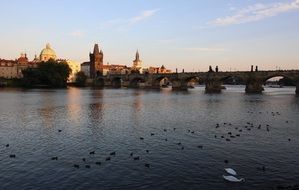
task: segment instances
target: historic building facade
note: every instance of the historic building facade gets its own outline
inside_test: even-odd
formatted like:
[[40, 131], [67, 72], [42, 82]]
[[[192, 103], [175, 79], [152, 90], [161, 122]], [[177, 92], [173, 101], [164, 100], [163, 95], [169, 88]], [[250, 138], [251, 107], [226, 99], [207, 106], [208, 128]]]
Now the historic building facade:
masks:
[[99, 51], [99, 47], [97, 43], [96, 45], [95, 43], [93, 53], [90, 53], [89, 58], [90, 56], [90, 78], [94, 78], [98, 75], [103, 75], [103, 60], [104, 56], [102, 51], [103, 50]]
[[71, 72], [68, 79], [68, 82], [75, 82], [76, 80], [76, 74], [81, 70], [80, 68], [80, 64], [76, 61], [70, 60], [66, 60], [67, 65], [68, 64], [72, 71]]
[[72, 71], [69, 77], [68, 82], [74, 82], [76, 73], [80, 71], [80, 64], [77, 62], [72, 60], [58, 59], [57, 58], [55, 51], [51, 48], [50, 44], [46, 44], [46, 46], [40, 53], [39, 57], [35, 55], [35, 58], [31, 61], [30, 62], [26, 54], [22, 53], [20, 57], [18, 59], [14, 60], [10, 60], [0, 59], [0, 77], [8, 79], [17, 78], [21, 78], [23, 77], [22, 72], [24, 70], [31, 67], [32, 68], [36, 68], [39, 63], [47, 61], [51, 59], [58, 61], [65, 61], [69, 66], [72, 70]]
[[141, 62], [139, 54], [138, 49], [135, 56], [135, 60], [133, 60], [133, 65], [131, 69], [133, 72], [143, 73], [142, 72], [142, 60]]
[[44, 62], [49, 60], [50, 59], [56, 60], [57, 57], [55, 52], [51, 47], [49, 43], [47, 43], [46, 46], [47, 47], [43, 49], [40, 54], [40, 59], [38, 60], [43, 61], [44, 61]]
[[95, 44], [94, 46], [93, 53], [91, 53], [89, 54], [90, 60], [89, 62], [83, 62], [81, 65], [81, 72], [82, 70], [85, 74], [87, 76], [92, 79], [96, 78], [98, 76], [104, 76], [108, 74], [124, 74], [129, 71], [126, 65], [118, 65], [114, 64], [110, 65], [108, 62], [105, 66], [103, 63], [104, 58], [104, 54], [102, 50], [100, 50], [98, 44]]
[[160, 67], [155, 67], [143, 68], [142, 66], [142, 62], [140, 58], [139, 51], [136, 52], [132, 67], [129, 67], [125, 65], [117, 64], [112, 64], [106, 63], [108, 64], [104, 65], [103, 62], [104, 55], [102, 50], [99, 50], [99, 48], [98, 43], [94, 45], [93, 53], [90, 53], [90, 61], [88, 62], [83, 62], [81, 65], [81, 71], [83, 71], [88, 77], [89, 78], [93, 79], [97, 77], [98, 76], [105, 76], [109, 74], [123, 74], [138, 73], [142, 74], [143, 73], [171, 73], [171, 70], [165, 68], [164, 64]]
[[37, 63], [33, 61], [29, 61], [27, 57], [27, 55], [22, 53], [20, 57], [18, 59], [14, 60], [10, 60], [0, 59], [0, 78], [12, 79], [13, 78], [20, 78], [24, 75], [22, 75], [22, 70], [29, 68], [27, 67], [31, 67], [33, 68], [37, 66]]

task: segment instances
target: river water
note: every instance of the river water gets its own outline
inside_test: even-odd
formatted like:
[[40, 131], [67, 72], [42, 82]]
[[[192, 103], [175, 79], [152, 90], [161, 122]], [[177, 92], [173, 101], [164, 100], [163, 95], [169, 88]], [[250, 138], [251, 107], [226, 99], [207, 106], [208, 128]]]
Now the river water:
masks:
[[[62, 90], [32, 90], [0, 89], [0, 189], [140, 189], [274, 189], [280, 186], [296, 186], [299, 182], [299, 97], [295, 97], [295, 88], [269, 88], [261, 95], [245, 95], [244, 88], [230, 86], [220, 94], [204, 94], [204, 87], [197, 87], [186, 92], [177, 92], [166, 89], [159, 91], [124, 89], [108, 89], [100, 90], [71, 88]], [[223, 168], [232, 168], [237, 171], [237, 178], [245, 178], [245, 182], [233, 183], [225, 181], [222, 176], [227, 174]], [[79, 168], [74, 167], [75, 163]]]

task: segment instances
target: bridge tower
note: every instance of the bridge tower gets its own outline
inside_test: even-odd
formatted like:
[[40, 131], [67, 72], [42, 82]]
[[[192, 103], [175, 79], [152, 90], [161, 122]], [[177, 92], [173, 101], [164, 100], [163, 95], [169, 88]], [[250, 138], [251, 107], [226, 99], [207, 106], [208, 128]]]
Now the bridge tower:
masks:
[[97, 75], [103, 75], [103, 54], [102, 50], [100, 51], [99, 52], [99, 48], [98, 44], [95, 44], [94, 47], [93, 53], [90, 53], [90, 77], [93, 79], [97, 77]]

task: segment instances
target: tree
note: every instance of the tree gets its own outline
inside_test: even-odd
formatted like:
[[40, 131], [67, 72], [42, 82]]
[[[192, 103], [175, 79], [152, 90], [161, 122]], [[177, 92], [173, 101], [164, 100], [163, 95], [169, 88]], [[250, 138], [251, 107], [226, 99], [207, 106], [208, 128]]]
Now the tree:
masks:
[[83, 71], [80, 71], [76, 73], [76, 82], [75, 80], [76, 85], [81, 87], [85, 86], [87, 78], [87, 77]]
[[71, 70], [67, 63], [63, 61], [61, 62], [56, 61], [52, 59], [48, 60], [50, 61], [39, 63], [38, 67], [36, 68], [29, 68], [23, 71], [23, 85], [26, 87], [30, 87], [34, 86], [41, 85], [53, 88], [57, 88], [66, 87], [67, 85], [67, 80], [71, 72]]

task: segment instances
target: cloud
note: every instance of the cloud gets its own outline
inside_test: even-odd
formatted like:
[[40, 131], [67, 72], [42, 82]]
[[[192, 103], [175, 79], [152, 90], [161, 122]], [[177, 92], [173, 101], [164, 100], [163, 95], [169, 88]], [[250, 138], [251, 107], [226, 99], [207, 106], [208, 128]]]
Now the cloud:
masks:
[[131, 18], [118, 18], [106, 21], [106, 22], [101, 23], [100, 27], [101, 29], [114, 28], [121, 30], [125, 30], [129, 28], [134, 25], [138, 24], [138, 23], [143, 21], [155, 15], [159, 10], [160, 9], [155, 9], [151, 10], [145, 10], [143, 11], [138, 15]]
[[217, 48], [201, 47], [192, 47], [190, 48], [184, 48], [184, 50], [190, 51], [205, 52], [225, 52], [229, 50], [222, 48]]
[[84, 36], [84, 32], [80, 31], [81, 30], [77, 30], [75, 31], [74, 31], [68, 34], [71, 36], [74, 37], [80, 37]]
[[246, 23], [251, 22], [262, 20], [266, 18], [275, 16], [280, 14], [283, 13], [295, 10], [299, 10], [299, 0], [294, 0], [291, 2], [282, 3], [262, 4], [255, 4], [242, 9], [236, 9], [234, 15], [223, 17], [218, 18], [209, 22], [209, 24], [219, 26], [226, 26], [230, 25]]
[[157, 11], [158, 13], [159, 9], [154, 9], [152, 10], [146, 10], [141, 12], [141, 14], [131, 18], [128, 20], [130, 24], [135, 24], [144, 20], [155, 15]]

